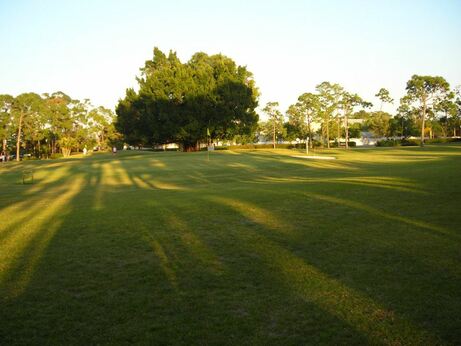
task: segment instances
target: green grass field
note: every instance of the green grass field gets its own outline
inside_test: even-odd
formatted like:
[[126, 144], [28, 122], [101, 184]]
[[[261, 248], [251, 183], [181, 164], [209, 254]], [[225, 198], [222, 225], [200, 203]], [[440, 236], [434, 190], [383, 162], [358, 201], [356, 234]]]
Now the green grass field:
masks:
[[[390, 344], [419, 345], [461, 344], [461, 146], [448, 145], [417, 148], [324, 151], [319, 154], [337, 156], [335, 161], [309, 160], [291, 157], [293, 151], [270, 151], [212, 152], [208, 162], [206, 153], [165, 153], [125, 152], [51, 161], [0, 164], [0, 344], [233, 344]], [[35, 183], [22, 185], [22, 171], [34, 170]]]

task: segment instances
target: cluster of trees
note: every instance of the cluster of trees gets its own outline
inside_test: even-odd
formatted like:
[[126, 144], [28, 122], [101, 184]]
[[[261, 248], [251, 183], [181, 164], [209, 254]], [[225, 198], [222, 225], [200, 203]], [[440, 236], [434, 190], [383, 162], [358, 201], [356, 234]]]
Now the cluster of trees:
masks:
[[294, 104], [290, 105], [286, 113], [289, 122], [285, 122], [285, 117], [278, 109], [278, 102], [269, 102], [263, 110], [268, 115], [268, 121], [260, 124], [260, 134], [265, 135], [272, 134], [272, 139], [274, 147], [277, 139], [284, 136], [289, 139], [298, 138], [306, 139], [312, 147], [315, 132], [314, 129], [314, 124], [320, 124], [319, 129], [317, 133], [320, 137], [321, 141], [326, 147], [330, 148], [330, 140], [333, 138], [338, 142], [344, 137], [346, 148], [348, 145], [350, 133], [349, 119], [360, 109], [370, 108], [372, 104], [362, 99], [359, 95], [350, 93], [338, 84], [333, 84], [328, 82], [324, 82], [316, 86], [316, 93], [304, 93], [298, 97], [298, 101]]
[[14, 153], [18, 161], [23, 150], [37, 157], [48, 157], [59, 152], [68, 157], [72, 151], [79, 151], [85, 148], [98, 147], [103, 150], [117, 142], [123, 142], [136, 146], [151, 146], [177, 143], [186, 151], [199, 150], [200, 144], [215, 140], [228, 140], [243, 144], [257, 141], [263, 137], [272, 141], [274, 146], [280, 140], [302, 139], [312, 147], [315, 140], [325, 147], [342, 143], [348, 148], [349, 138], [361, 136], [361, 131], [368, 131], [377, 137], [404, 137], [420, 135], [422, 145], [425, 137], [444, 137], [461, 135], [461, 89], [451, 90], [447, 81], [441, 77], [413, 75], [407, 83], [406, 94], [400, 101], [396, 114], [390, 114], [383, 111], [383, 104], [395, 102], [386, 89], [381, 88], [376, 95], [381, 100], [380, 111], [370, 111], [371, 103], [364, 100], [358, 95], [345, 90], [341, 85], [328, 82], [319, 83], [314, 92], [302, 93], [283, 115], [277, 102], [269, 102], [263, 109], [267, 116], [267, 121], [258, 123], [259, 119], [256, 109], [259, 95], [251, 72], [226, 56], [195, 53], [187, 63], [182, 63], [173, 51], [167, 55], [155, 48], [152, 60], [146, 61], [137, 80], [139, 86], [138, 90], [127, 89], [125, 97], [120, 100], [116, 108], [117, 117], [110, 109], [92, 106], [89, 100], [78, 101], [61, 92], [49, 94], [24, 93], [16, 97], [9, 95], [0, 95], [0, 130], [1, 150], [3, 154]]
[[114, 127], [115, 116], [112, 111], [103, 107], [95, 107], [87, 100], [81, 101], [73, 99], [61, 91], [50, 94], [23, 93], [15, 97], [8, 95], [0, 95], [0, 139], [2, 144], [1, 151], [4, 156], [11, 154], [18, 160], [23, 152], [32, 153], [36, 158], [49, 157], [60, 152], [65, 156], [69, 156], [72, 151], [79, 151], [86, 147], [90, 148], [97, 147], [104, 149], [112, 142], [120, 138]]
[[210, 56], [204, 53], [195, 53], [187, 63], [182, 63], [175, 53], [170, 51], [168, 56], [155, 47], [152, 60], [146, 61], [137, 80], [140, 90], [127, 89], [125, 98], [120, 100], [116, 108], [117, 118], [116, 128], [123, 134], [126, 142], [136, 146], [152, 146], [177, 142], [186, 151], [193, 151], [199, 149], [199, 144], [208, 141], [211, 137], [215, 140], [232, 139], [237, 136], [248, 136], [255, 132], [259, 118], [256, 112], [258, 93], [251, 73], [244, 66], [239, 66], [231, 59], [220, 54]]
[[[322, 145], [328, 147], [333, 143], [344, 142], [347, 149], [350, 137], [359, 137], [362, 131], [369, 131], [376, 137], [399, 137], [420, 136], [422, 146], [425, 138], [456, 136], [461, 136], [461, 89], [450, 90], [449, 84], [443, 77], [423, 76], [414, 75], [407, 83], [406, 94], [400, 101], [396, 114], [391, 114], [382, 110], [385, 103], [393, 104], [394, 100], [385, 88], [381, 88], [375, 96], [380, 99], [380, 111], [368, 111], [372, 104], [363, 100], [360, 96], [347, 92], [341, 85], [324, 82], [316, 86], [316, 93], [305, 93], [299, 96], [295, 104], [290, 105], [285, 115], [278, 109], [278, 102], [268, 102], [263, 110], [267, 115], [268, 120], [259, 124], [259, 130], [258, 134], [273, 142], [274, 148], [276, 142], [281, 140], [306, 139], [312, 147], [314, 138], [319, 138]], [[350, 126], [349, 119], [362, 119]]]
[[396, 115], [383, 111], [383, 104], [393, 104], [394, 100], [385, 88], [381, 88], [376, 95], [380, 101], [379, 111], [369, 111], [373, 104], [346, 90], [339, 84], [324, 82], [316, 86], [315, 92], [302, 93], [283, 115], [277, 102], [268, 102], [263, 109], [268, 121], [258, 122], [259, 118], [255, 110], [258, 100], [258, 92], [251, 74], [245, 67], [237, 66], [233, 60], [220, 54], [210, 56], [204, 53], [195, 53], [187, 63], [182, 63], [173, 51], [167, 55], [155, 48], [152, 60], [146, 61], [137, 80], [139, 87], [138, 92], [131, 88], [126, 90], [125, 98], [120, 100], [116, 108], [117, 117], [116, 128], [124, 137], [125, 142], [137, 146], [153, 146], [177, 142], [184, 151], [198, 150], [200, 144], [214, 140], [228, 140], [243, 144], [256, 142], [262, 138], [272, 141], [274, 147], [278, 141], [300, 139], [313, 146], [316, 139], [324, 148], [343, 143], [347, 149], [350, 137], [360, 137], [362, 132], [370, 132], [376, 137], [404, 137], [420, 135], [422, 145], [426, 136], [446, 137], [451, 134], [455, 136], [460, 133], [461, 99], [459, 90], [451, 90], [447, 81], [443, 77], [421, 76], [415, 75], [407, 82], [406, 94], [401, 100]]

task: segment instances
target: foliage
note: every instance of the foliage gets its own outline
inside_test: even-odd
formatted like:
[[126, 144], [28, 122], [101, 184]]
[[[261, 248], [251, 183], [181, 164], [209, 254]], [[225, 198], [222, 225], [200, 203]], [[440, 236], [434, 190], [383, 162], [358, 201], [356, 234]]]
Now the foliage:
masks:
[[425, 76], [413, 75], [411, 79], [407, 83], [406, 89], [407, 93], [406, 97], [401, 100], [415, 111], [418, 111], [421, 123], [421, 136], [420, 141], [422, 147], [424, 144], [426, 125], [426, 117], [429, 112], [437, 108], [437, 104], [442, 100], [449, 91], [449, 84], [443, 77], [437, 76]]
[[287, 113], [289, 120], [289, 125], [293, 127], [293, 132], [298, 134], [298, 138], [303, 139], [308, 138], [311, 143], [313, 142], [313, 133], [312, 126], [315, 121], [320, 119], [321, 104], [319, 95], [311, 93], [304, 93], [298, 97], [298, 102], [288, 107]]
[[220, 54], [209, 56], [204, 53], [195, 53], [187, 63], [182, 63], [174, 52], [170, 52], [167, 56], [155, 47], [152, 60], [146, 61], [138, 78], [139, 90], [127, 89], [125, 98], [119, 101], [116, 109], [117, 117], [116, 127], [124, 136], [127, 142], [134, 145], [151, 145], [171, 143], [180, 143], [185, 151], [198, 150], [198, 143], [208, 141], [207, 130], [213, 140], [233, 139], [236, 135], [252, 135], [256, 128], [258, 117], [255, 111], [258, 94], [252, 75], [245, 67], [236, 65], [233, 60]]
[[344, 90], [339, 84], [331, 84], [330, 82], [324, 81], [316, 86], [316, 89], [320, 105], [318, 115], [321, 125], [321, 133], [322, 141], [329, 149], [331, 136], [330, 132], [332, 119], [335, 118], [338, 130], [337, 135], [338, 139], [340, 136], [340, 102], [341, 96]]
[[284, 121], [283, 114], [278, 110], [279, 102], [268, 102], [263, 109], [263, 111], [268, 117], [267, 121], [260, 124], [260, 129], [262, 134], [266, 136], [266, 139], [271, 133], [272, 145], [275, 149], [277, 140], [284, 136], [286, 134], [284, 126]]
[[[92, 148], [98, 139], [98, 135], [102, 130], [105, 134], [105, 142], [119, 138], [113, 124], [114, 116], [112, 111], [101, 107], [95, 108], [87, 100], [81, 101], [73, 99], [61, 91], [50, 94], [46, 93], [41, 96], [35, 93], [25, 93], [15, 97], [8, 95], [0, 95], [0, 138], [2, 142], [2, 152], [11, 153], [15, 149], [17, 159], [21, 158], [19, 152], [24, 151], [33, 155], [37, 158], [55, 156], [60, 150], [65, 157], [70, 155], [71, 151], [81, 151], [84, 147]], [[105, 112], [105, 118], [95, 116], [101, 111]]]
[[382, 111], [382, 108], [384, 103], [388, 103], [392, 104], [394, 100], [390, 95], [389, 91], [387, 89], [383, 88], [381, 88], [375, 96], [379, 98], [381, 102], [380, 111]]
[[377, 137], [386, 137], [390, 136], [391, 114], [381, 111], [377, 112], [372, 112], [367, 120], [367, 125], [370, 131]]
[[7, 144], [13, 133], [13, 121], [11, 112], [12, 110], [12, 106], [14, 99], [14, 97], [10, 95], [5, 94], [0, 96], [0, 139], [2, 147], [0, 152], [4, 155], [7, 151]]
[[386, 140], [380, 140], [376, 142], [376, 146], [379, 147], [391, 147], [398, 146], [402, 143], [401, 142], [400, 140], [388, 139], [384, 139]]

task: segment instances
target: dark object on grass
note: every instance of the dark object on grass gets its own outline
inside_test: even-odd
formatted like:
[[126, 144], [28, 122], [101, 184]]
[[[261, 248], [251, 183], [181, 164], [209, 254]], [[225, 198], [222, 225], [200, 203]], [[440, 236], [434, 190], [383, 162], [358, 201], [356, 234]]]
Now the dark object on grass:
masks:
[[22, 172], [22, 183], [25, 184], [29, 184], [27, 183], [33, 184], [34, 180], [33, 171], [31, 170], [26, 170]]

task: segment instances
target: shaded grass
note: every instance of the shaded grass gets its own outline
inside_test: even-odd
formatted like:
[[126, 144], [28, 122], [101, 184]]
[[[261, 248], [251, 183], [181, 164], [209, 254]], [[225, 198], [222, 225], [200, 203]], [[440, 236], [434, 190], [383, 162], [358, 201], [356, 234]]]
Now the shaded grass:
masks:
[[[338, 160], [326, 162], [292, 158], [293, 151], [259, 151], [215, 152], [208, 163], [205, 154], [123, 152], [115, 156], [103, 154], [67, 160], [13, 163], [0, 167], [1, 210], [0, 245], [0, 344], [113, 344], [136, 343], [183, 344], [457, 344], [461, 339], [461, 250], [461, 229], [459, 225], [461, 146], [450, 145], [421, 148], [334, 150], [317, 153], [337, 156]], [[21, 185], [18, 179], [23, 169], [34, 169], [35, 185]]]

